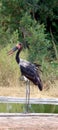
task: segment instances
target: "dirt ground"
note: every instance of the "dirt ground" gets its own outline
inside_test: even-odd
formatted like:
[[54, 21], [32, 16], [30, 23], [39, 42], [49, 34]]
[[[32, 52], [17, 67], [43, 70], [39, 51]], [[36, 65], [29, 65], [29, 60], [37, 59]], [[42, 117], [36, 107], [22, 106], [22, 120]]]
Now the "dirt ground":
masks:
[[15, 116], [3, 117], [5, 116], [1, 117], [0, 115], [0, 130], [58, 130], [58, 115], [51, 115], [53, 116], [49, 115], [37, 115], [33, 116], [35, 115], [29, 116], [31, 115], [27, 116], [23, 116], [25, 115], [21, 116], [17, 116], [13, 117]]

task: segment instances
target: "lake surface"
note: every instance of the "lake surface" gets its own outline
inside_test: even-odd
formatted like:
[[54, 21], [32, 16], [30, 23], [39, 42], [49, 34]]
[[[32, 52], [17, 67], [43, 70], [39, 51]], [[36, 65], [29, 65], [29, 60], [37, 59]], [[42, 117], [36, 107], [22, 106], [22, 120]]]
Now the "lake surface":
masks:
[[7, 113], [5, 112], [14, 113], [22, 113], [23, 111], [23, 113], [27, 111], [30, 112], [34, 113], [32, 112], [37, 113], [58, 113], [58, 105], [50, 105], [46, 104], [48, 105], [44, 104], [35, 104], [29, 105], [28, 109], [27, 106], [25, 104], [21, 104], [15, 103], [17, 104], [13, 103], [0, 103], [0, 112], [3, 112]]

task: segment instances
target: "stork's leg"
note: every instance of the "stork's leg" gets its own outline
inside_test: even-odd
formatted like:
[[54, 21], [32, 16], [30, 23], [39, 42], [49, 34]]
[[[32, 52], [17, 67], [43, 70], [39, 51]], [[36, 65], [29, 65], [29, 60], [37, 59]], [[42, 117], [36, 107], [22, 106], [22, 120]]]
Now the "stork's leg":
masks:
[[30, 95], [30, 82], [27, 78], [26, 85], [26, 112], [29, 112], [29, 107]]
[[29, 103], [30, 99], [30, 80], [28, 80], [24, 75], [23, 78], [26, 84], [26, 98], [25, 107], [25, 111], [26, 113], [29, 112], [29, 108], [30, 102]]

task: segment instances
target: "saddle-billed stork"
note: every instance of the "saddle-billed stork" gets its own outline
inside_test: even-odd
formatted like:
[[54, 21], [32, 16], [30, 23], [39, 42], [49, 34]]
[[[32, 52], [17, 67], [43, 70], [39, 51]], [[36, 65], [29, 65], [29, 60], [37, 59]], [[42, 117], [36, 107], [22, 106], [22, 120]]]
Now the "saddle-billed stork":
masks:
[[37, 64], [33, 64], [25, 60], [19, 58], [19, 55], [23, 47], [22, 43], [18, 43], [15, 47], [8, 52], [9, 55], [13, 54], [13, 51], [14, 53], [17, 49], [18, 50], [16, 54], [16, 62], [19, 64], [22, 75], [26, 77], [26, 78], [30, 80], [36, 85], [37, 85], [41, 92], [43, 88], [43, 87], [41, 79], [38, 72], [38, 65]]

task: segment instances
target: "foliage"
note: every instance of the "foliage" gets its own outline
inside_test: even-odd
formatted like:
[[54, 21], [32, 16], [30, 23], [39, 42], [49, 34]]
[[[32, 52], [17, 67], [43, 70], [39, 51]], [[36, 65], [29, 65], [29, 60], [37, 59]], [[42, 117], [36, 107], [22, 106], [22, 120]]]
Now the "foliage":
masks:
[[32, 20], [30, 16], [27, 15], [29, 14], [25, 14], [24, 18], [23, 16], [20, 22], [20, 26], [24, 28], [25, 34], [25, 42], [26, 40], [29, 45], [29, 57], [31, 61], [36, 61], [36, 63], [39, 59], [39, 61], [43, 59], [45, 59], [46, 56], [48, 56], [48, 52], [47, 49], [50, 45], [50, 41], [47, 39], [47, 35], [45, 33], [45, 29], [44, 24], [41, 24], [40, 26], [39, 22], [38, 24], [36, 20]]
[[[57, 36], [58, 32], [58, 24], [57, 26], [58, 20], [58, 1], [56, 0], [49, 0], [51, 1], [47, 0], [39, 0], [38, 4], [38, 8], [36, 14], [35, 13], [35, 18], [38, 19], [36, 20], [41, 22], [39, 23], [44, 23], [46, 27], [47, 33], [49, 33], [49, 39], [53, 40], [52, 39], [50, 32], [50, 28], [51, 28], [53, 36], [54, 36], [54, 40], [56, 48], [57, 50], [58, 42], [58, 34]], [[54, 59], [54, 57], [58, 58], [57, 57], [55, 54], [55, 51], [53, 43], [51, 47], [50, 48], [50, 49], [53, 54], [52, 56]]]
[[19, 22], [24, 10], [25, 10], [25, 6], [23, 5], [25, 5], [24, 0], [23, 1], [21, 0], [9, 0], [11, 1], [8, 0], [4, 1], [6, 0], [1, 0], [1, 4], [0, 11], [1, 20], [0, 21], [1, 21], [1, 25], [6, 28], [5, 29], [6, 31], [9, 27], [11, 33], [15, 30], [19, 28]]
[[[49, 39], [51, 44], [49, 47], [46, 47], [50, 49], [48, 50], [50, 54], [49, 56], [50, 58], [53, 57], [53, 58], [57, 57], [55, 52], [55, 49], [56, 47], [56, 52], [58, 47], [57, 41], [58, 39], [57, 33], [58, 27], [57, 23], [58, 18], [57, 14], [58, 10], [57, 5], [57, 0], [50, 0], [52, 1], [46, 0], [47, 1], [39, 0], [30, 0], [32, 1], [28, 0], [27, 1], [25, 0], [9, 0], [11, 1], [7, 0], [1, 0], [0, 3], [0, 31], [1, 38], [0, 43], [3, 43], [4, 40], [5, 44], [9, 41], [10, 38], [11, 40], [11, 36], [14, 32], [14, 31], [18, 30], [19, 35], [18, 36], [18, 40], [22, 40], [20, 41], [24, 42], [24, 43], [26, 47], [26, 42], [30, 43], [30, 41], [26, 40], [27, 35], [24, 34], [27, 33], [26, 31], [25, 33], [24, 27], [22, 30], [21, 22], [24, 22], [22, 23], [25, 28], [25, 25], [28, 31], [29, 34], [29, 31], [31, 32], [31, 27], [35, 32], [36, 33], [32, 35], [38, 35], [38, 31], [39, 30], [35, 31], [35, 20], [39, 22], [36, 24], [40, 24], [39, 23], [43, 25], [44, 24], [46, 28], [46, 32], [47, 34], [49, 33], [48, 37], [46, 38], [47, 42], [49, 37]], [[51, 26], [52, 33], [54, 37], [54, 38], [55, 48], [54, 48], [54, 47], [50, 33], [50, 28]], [[25, 22], [24, 19], [24, 15], [25, 17]], [[42, 34], [43, 35], [44, 31]], [[42, 50], [41, 53], [42, 55]], [[33, 45], [32, 43], [31, 45]], [[30, 17], [32, 18], [29, 18]], [[29, 25], [30, 24], [32, 25]], [[29, 30], [28, 29], [29, 27]], [[42, 32], [42, 29], [41, 30]]]

